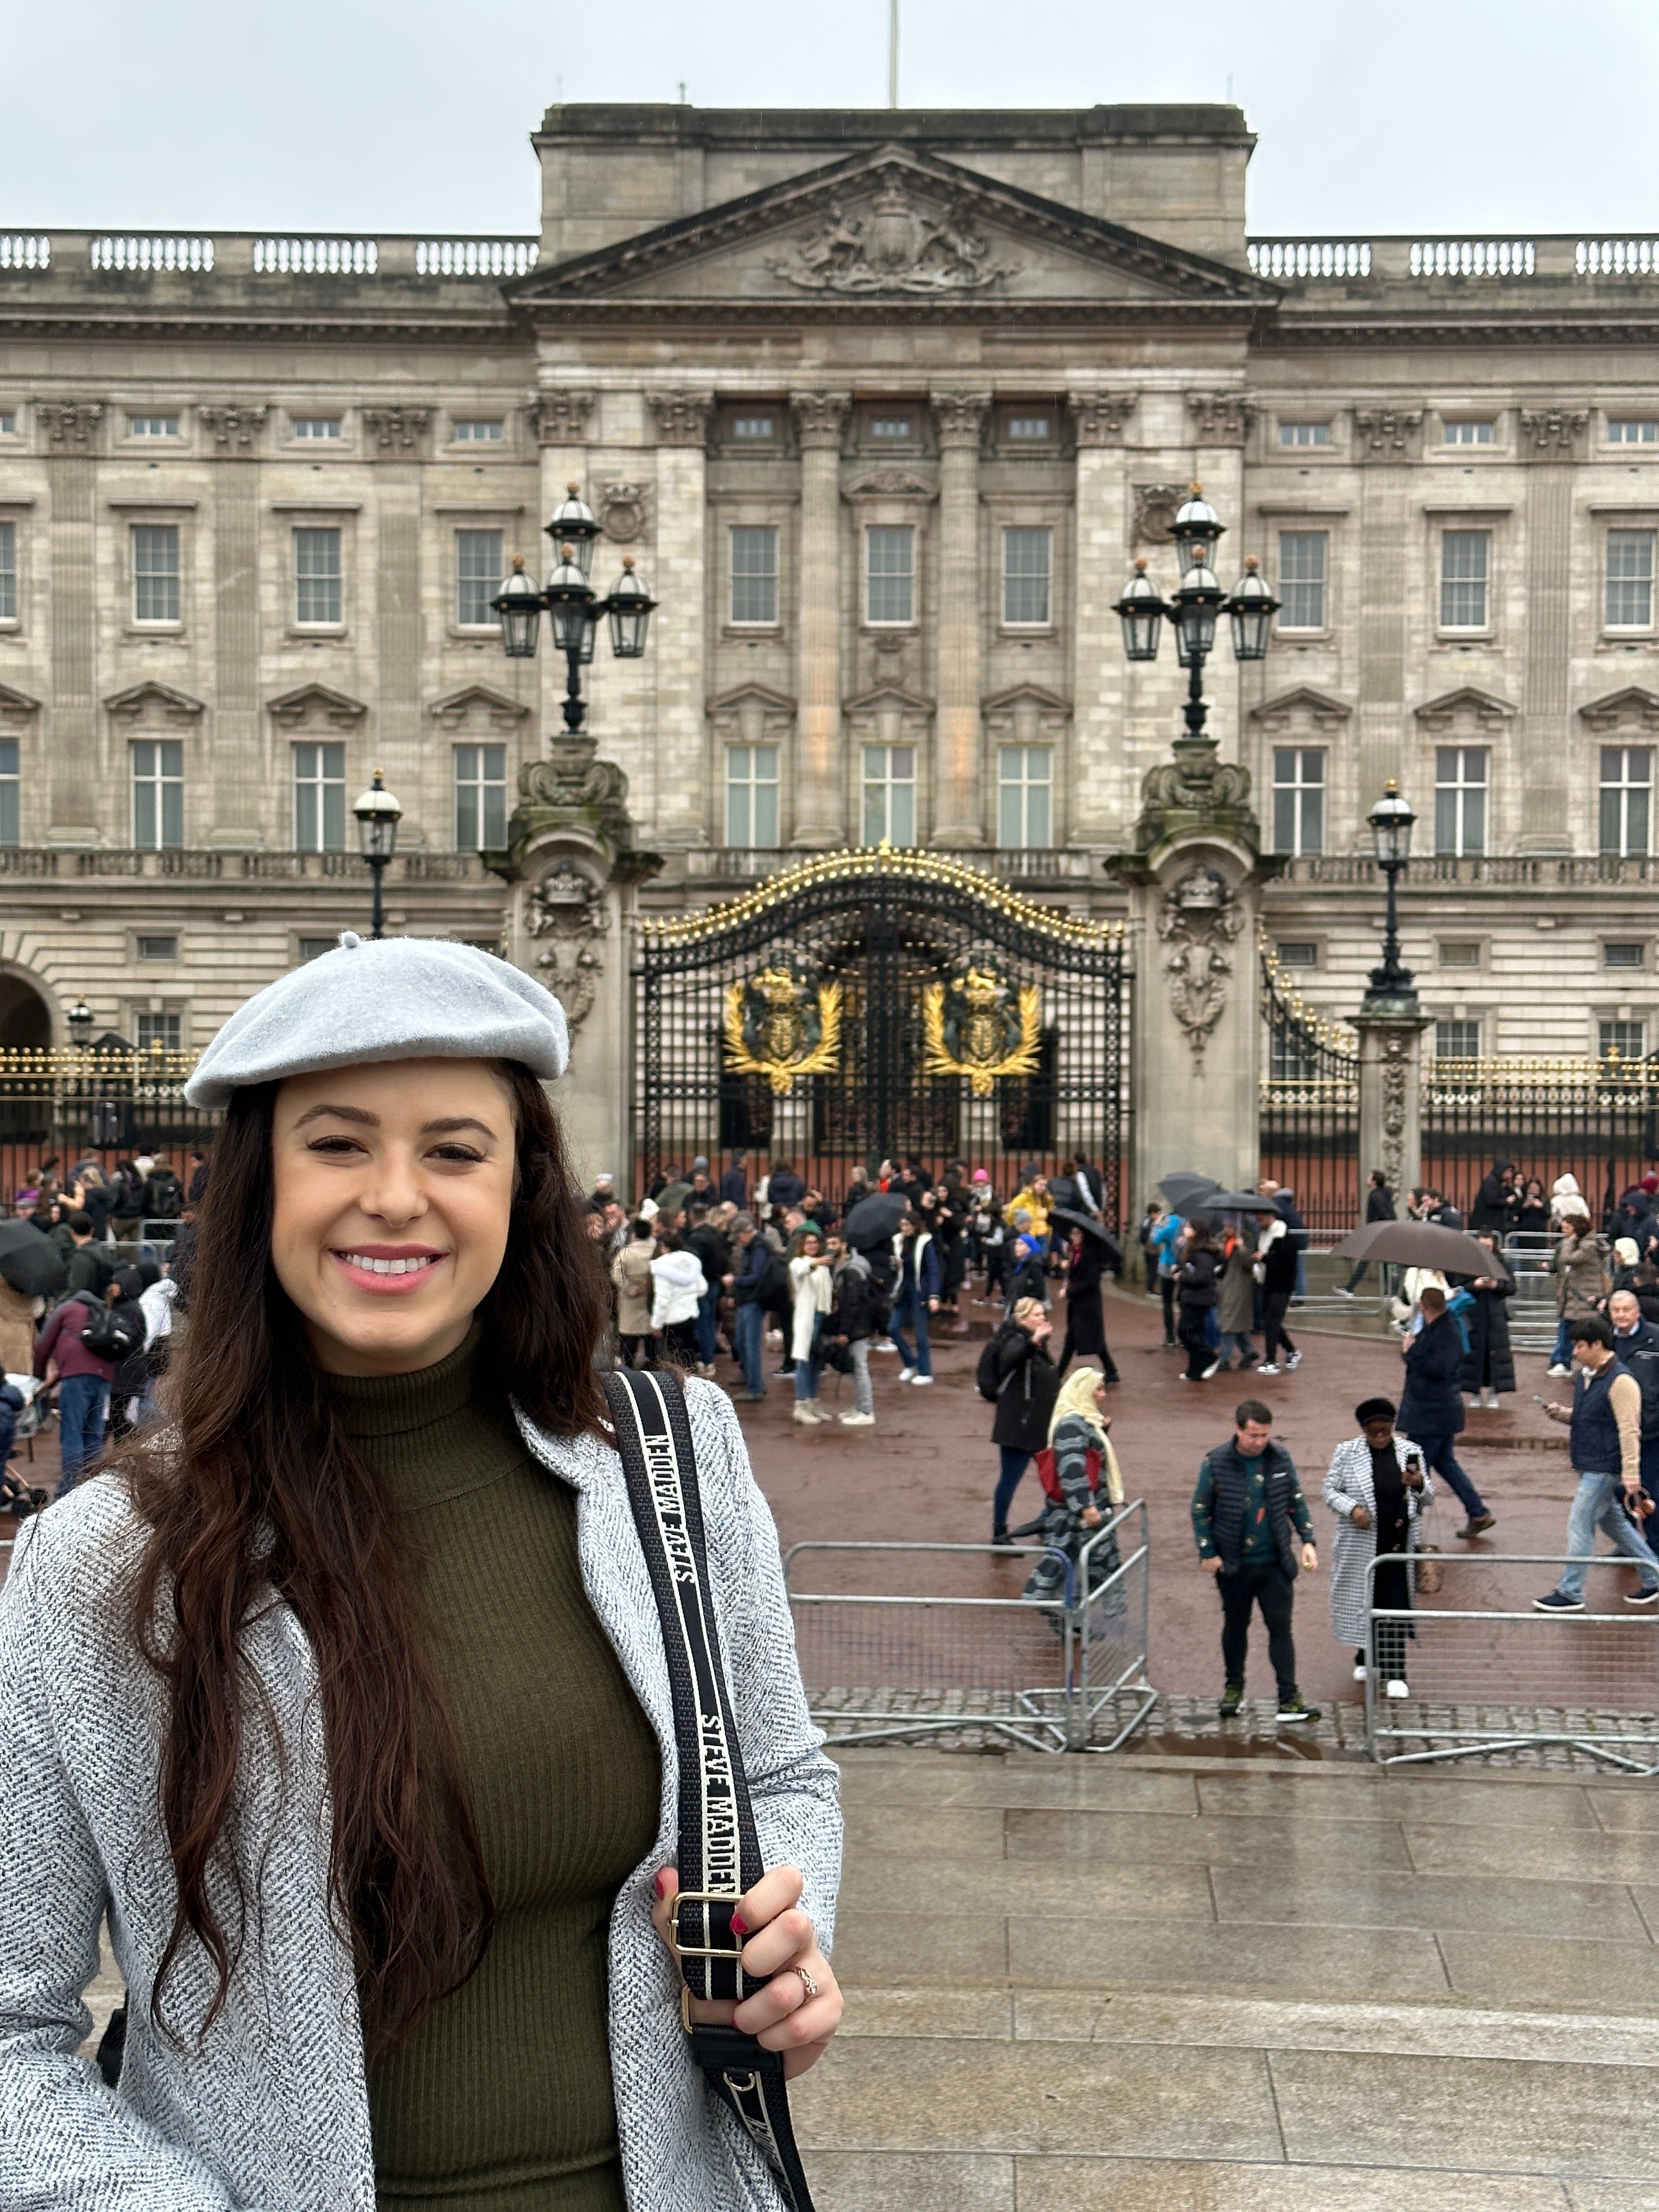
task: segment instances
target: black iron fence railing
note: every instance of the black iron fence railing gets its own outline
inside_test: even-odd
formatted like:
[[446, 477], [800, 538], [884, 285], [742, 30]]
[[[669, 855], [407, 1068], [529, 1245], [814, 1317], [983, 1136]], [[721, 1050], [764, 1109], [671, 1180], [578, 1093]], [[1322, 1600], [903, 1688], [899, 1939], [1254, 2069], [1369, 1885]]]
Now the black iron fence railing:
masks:
[[1316, 1236], [1347, 1232], [1358, 1218], [1360, 1176], [1358, 1161], [1359, 1061], [1351, 1035], [1310, 1008], [1285, 985], [1271, 945], [1261, 946], [1261, 1009], [1265, 1029], [1259, 1136], [1261, 1170], [1292, 1191], [1304, 1219]]

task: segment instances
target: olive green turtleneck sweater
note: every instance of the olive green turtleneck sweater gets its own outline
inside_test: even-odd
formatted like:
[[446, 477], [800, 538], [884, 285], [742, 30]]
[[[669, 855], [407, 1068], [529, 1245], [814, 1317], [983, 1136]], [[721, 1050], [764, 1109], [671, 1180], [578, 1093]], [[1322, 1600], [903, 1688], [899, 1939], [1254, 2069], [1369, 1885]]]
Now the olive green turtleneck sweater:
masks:
[[362, 1444], [425, 1547], [434, 1662], [462, 1756], [498, 1918], [479, 1971], [431, 2013], [407, 2045], [371, 2069], [369, 2087], [380, 2207], [421, 2206], [422, 2212], [623, 2212], [607, 2031], [609, 1916], [620, 1886], [649, 1850], [659, 1824], [659, 1747], [583, 1589], [578, 1558], [575, 1495], [528, 1455], [505, 1404], [474, 1394], [478, 1327], [441, 1364], [408, 1376], [332, 1379], [348, 1431]]

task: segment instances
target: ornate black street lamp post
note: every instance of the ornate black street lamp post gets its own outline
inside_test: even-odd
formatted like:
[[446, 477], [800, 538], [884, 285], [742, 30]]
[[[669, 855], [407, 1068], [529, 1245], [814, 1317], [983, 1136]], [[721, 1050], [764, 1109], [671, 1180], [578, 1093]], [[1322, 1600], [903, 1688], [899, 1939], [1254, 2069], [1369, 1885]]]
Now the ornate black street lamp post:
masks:
[[1409, 863], [1412, 830], [1416, 818], [1407, 802], [1400, 795], [1396, 780], [1389, 779], [1384, 793], [1367, 817], [1373, 834], [1376, 861], [1387, 879], [1386, 921], [1382, 963], [1371, 970], [1366, 1003], [1414, 999], [1413, 973], [1401, 963], [1397, 918], [1397, 879]]
[[1214, 648], [1218, 615], [1224, 613], [1231, 618], [1235, 658], [1243, 662], [1265, 659], [1273, 617], [1279, 606], [1252, 556], [1231, 596], [1224, 592], [1213, 565], [1215, 546], [1224, 528], [1194, 483], [1190, 499], [1179, 509], [1171, 529], [1182, 574], [1173, 595], [1167, 602], [1147, 574], [1146, 559], [1137, 559], [1134, 573], [1115, 609], [1121, 619], [1126, 656], [1133, 662], [1151, 662], [1157, 658], [1162, 623], [1167, 617], [1175, 630], [1178, 663], [1190, 672], [1184, 715], [1188, 742], [1208, 742], [1205, 727], [1208, 710], [1203, 690], [1203, 666]]
[[568, 672], [562, 714], [568, 731], [581, 730], [587, 705], [582, 695], [580, 669], [592, 662], [600, 619], [609, 617], [612, 656], [629, 659], [643, 656], [648, 617], [656, 605], [635, 572], [632, 556], [624, 556], [622, 571], [609, 597], [597, 595], [589, 580], [595, 544], [602, 528], [573, 483], [568, 497], [544, 528], [561, 556], [544, 587], [539, 589], [526, 572], [523, 556], [514, 555], [512, 570], [491, 605], [500, 616], [504, 653], [510, 659], [531, 659], [535, 655], [542, 611], [549, 615], [554, 649], [565, 655]]
[[372, 871], [373, 884], [371, 938], [378, 941], [383, 937], [383, 873], [395, 854], [397, 828], [402, 811], [396, 799], [385, 787], [380, 769], [376, 767], [370, 788], [356, 802], [352, 811], [359, 827], [362, 854]]
[[77, 1000], [69, 1011], [66, 1019], [72, 1043], [79, 1049], [83, 1050], [90, 1044], [94, 1017], [82, 995], [77, 994]]

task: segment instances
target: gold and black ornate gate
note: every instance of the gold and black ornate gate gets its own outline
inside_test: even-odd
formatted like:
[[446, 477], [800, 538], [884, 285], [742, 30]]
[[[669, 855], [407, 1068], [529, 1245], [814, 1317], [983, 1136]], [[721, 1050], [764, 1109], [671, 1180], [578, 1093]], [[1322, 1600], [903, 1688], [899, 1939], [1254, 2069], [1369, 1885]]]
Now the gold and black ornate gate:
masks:
[[1109, 1208], [1121, 1221], [1128, 1090], [1129, 980], [1121, 926], [1080, 921], [1024, 898], [984, 874], [939, 854], [883, 848], [827, 855], [791, 868], [747, 896], [706, 913], [645, 924], [635, 981], [635, 1156], [644, 1177], [742, 1146], [838, 1191], [851, 1164], [914, 1154], [936, 1172], [953, 1156], [988, 1170], [995, 1183], [1034, 1162], [1050, 1173], [1069, 1155], [1103, 1167]]

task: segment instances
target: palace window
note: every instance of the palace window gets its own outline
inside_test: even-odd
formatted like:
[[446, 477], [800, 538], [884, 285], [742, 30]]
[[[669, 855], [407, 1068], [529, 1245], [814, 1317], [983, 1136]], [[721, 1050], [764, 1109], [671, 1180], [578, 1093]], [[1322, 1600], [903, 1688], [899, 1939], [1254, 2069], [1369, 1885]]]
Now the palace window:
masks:
[[140, 1051], [146, 1052], [157, 1048], [166, 1052], [177, 1053], [182, 1049], [182, 1015], [178, 1012], [155, 1012], [145, 1010], [136, 1012], [136, 1042]]
[[1323, 630], [1327, 623], [1327, 588], [1328, 568], [1328, 532], [1322, 531], [1285, 531], [1279, 535], [1279, 575], [1281, 605], [1277, 625], [1280, 630]]
[[180, 434], [180, 417], [175, 414], [130, 415], [128, 422], [129, 434], [134, 438], [162, 439], [177, 439]]
[[507, 844], [507, 765], [504, 744], [458, 744], [454, 749], [455, 845], [459, 851], [502, 851]]
[[1489, 419], [1446, 420], [1443, 424], [1443, 442], [1449, 446], [1488, 446], [1494, 442], [1494, 422]]
[[747, 443], [762, 443], [772, 441], [775, 436], [775, 417], [767, 412], [736, 416], [732, 420], [732, 429], [734, 441]]
[[1607, 534], [1605, 599], [1605, 623], [1607, 629], [1646, 629], [1652, 628], [1655, 535], [1652, 530], [1613, 529]]
[[184, 843], [183, 741], [142, 739], [134, 741], [131, 748], [132, 790], [132, 836], [135, 848], [148, 850], [179, 848]]
[[1280, 748], [1273, 752], [1273, 849], [1279, 853], [1300, 856], [1322, 854], [1327, 755], [1319, 748]]
[[15, 848], [20, 843], [21, 790], [20, 744], [17, 739], [0, 740], [0, 847]]
[[16, 622], [18, 611], [17, 529], [15, 522], [0, 522], [0, 622]]
[[1006, 848], [1043, 848], [1052, 845], [1052, 749], [1045, 745], [1014, 745], [999, 748], [999, 846]]
[[913, 526], [878, 526], [866, 529], [866, 620], [870, 625], [903, 626], [914, 622], [915, 545], [915, 532]]
[[0, 436], [11, 436], [17, 433], [17, 416], [15, 410], [0, 408]]
[[500, 418], [464, 418], [453, 422], [453, 438], [455, 442], [495, 443], [502, 441], [505, 425]]
[[1053, 532], [1048, 527], [1009, 527], [1002, 532], [1003, 622], [1007, 626], [1047, 627], [1050, 621]]
[[1279, 445], [1283, 447], [1327, 447], [1332, 444], [1331, 426], [1328, 422], [1303, 422], [1280, 421], [1279, 427]]
[[1456, 857], [1483, 854], [1486, 848], [1486, 820], [1489, 753], [1486, 747], [1441, 747], [1436, 751], [1435, 850], [1437, 854]]
[[733, 625], [775, 626], [778, 618], [778, 529], [774, 526], [733, 526], [730, 532], [730, 620]]
[[1435, 1024], [1435, 1057], [1438, 1060], [1479, 1060], [1481, 1056], [1482, 1023], [1479, 1018], [1437, 1020]]
[[1645, 747], [1605, 746], [1601, 749], [1599, 849], [1603, 855], [1623, 857], [1648, 855], [1650, 840], [1653, 748]]
[[1277, 962], [1279, 969], [1316, 969], [1318, 964], [1318, 945], [1315, 940], [1281, 940], [1277, 943], [1275, 949]]
[[343, 619], [342, 533], [338, 528], [297, 528], [294, 532], [296, 624], [338, 626]]
[[1488, 625], [1489, 586], [1491, 562], [1491, 533], [1484, 531], [1447, 531], [1442, 533], [1441, 557], [1440, 625], [1443, 629], [1485, 629]]
[[343, 852], [346, 843], [345, 744], [327, 743], [295, 743], [293, 749], [295, 847], [301, 852]]
[[1481, 948], [1479, 941], [1461, 941], [1442, 940], [1437, 947], [1437, 963], [1442, 969], [1462, 969], [1479, 970], [1481, 963]]
[[501, 590], [503, 574], [503, 532], [499, 530], [457, 530], [456, 534], [456, 623], [458, 627], [498, 629], [500, 621], [489, 602]]
[[1642, 969], [1644, 966], [1645, 946], [1643, 941], [1607, 941], [1602, 945], [1602, 967], [1610, 969]]
[[872, 440], [886, 442], [903, 442], [910, 441], [914, 436], [913, 420], [907, 416], [875, 416], [870, 421], [869, 434]]
[[1608, 443], [1629, 445], [1659, 443], [1659, 420], [1620, 418], [1607, 420], [1607, 433]]
[[733, 848], [776, 849], [780, 835], [779, 801], [779, 747], [772, 744], [733, 744], [726, 749], [726, 843]]
[[1607, 1019], [1598, 1020], [1598, 1056], [1606, 1060], [1616, 1054], [1620, 1060], [1640, 1060], [1645, 1054], [1645, 1022], [1641, 1019]]
[[142, 962], [167, 963], [177, 961], [179, 955], [179, 938], [173, 934], [160, 935], [141, 934], [135, 940], [136, 957]]
[[879, 845], [884, 840], [896, 847], [912, 847], [915, 842], [915, 748], [903, 745], [866, 744], [863, 749], [862, 843], [868, 848]]
[[1009, 441], [1013, 443], [1047, 443], [1052, 435], [1050, 419], [1048, 416], [1035, 414], [1014, 414], [1006, 418], [1006, 431]]
[[313, 936], [301, 935], [296, 942], [299, 964], [304, 964], [337, 948], [338, 941], [337, 936]]
[[180, 605], [179, 532], [177, 525], [136, 526], [131, 532], [134, 598], [134, 620], [137, 623], [179, 623]]
[[342, 422], [338, 416], [305, 416], [291, 417], [292, 435], [296, 441], [338, 441], [342, 434]]

